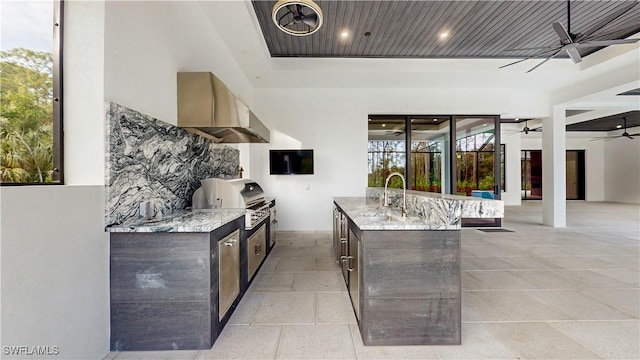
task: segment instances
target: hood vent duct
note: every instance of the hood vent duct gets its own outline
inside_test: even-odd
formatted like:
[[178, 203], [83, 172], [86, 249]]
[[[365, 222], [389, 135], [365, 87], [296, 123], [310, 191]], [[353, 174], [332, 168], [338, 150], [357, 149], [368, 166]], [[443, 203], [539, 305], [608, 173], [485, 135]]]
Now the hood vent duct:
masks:
[[178, 126], [187, 130], [208, 138], [219, 143], [268, 143], [270, 139], [269, 129], [257, 118], [241, 100], [230, 91], [223, 82], [210, 72], [178, 72], [177, 77], [177, 93], [178, 101], [177, 108]]

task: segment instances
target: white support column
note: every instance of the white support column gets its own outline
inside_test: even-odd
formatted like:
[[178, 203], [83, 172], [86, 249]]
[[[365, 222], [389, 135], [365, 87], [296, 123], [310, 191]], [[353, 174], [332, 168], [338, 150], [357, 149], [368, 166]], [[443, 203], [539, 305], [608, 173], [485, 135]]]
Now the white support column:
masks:
[[520, 128], [520, 124], [510, 124], [506, 123], [501, 125], [501, 141], [505, 146], [505, 188], [501, 198], [506, 206], [520, 206], [522, 197], [521, 176], [521, 155], [522, 145]]
[[542, 147], [542, 176], [543, 198], [542, 202], [543, 206], [543, 225], [555, 227], [566, 227], [566, 111], [565, 107], [556, 105], [552, 110], [552, 118], [543, 118]]

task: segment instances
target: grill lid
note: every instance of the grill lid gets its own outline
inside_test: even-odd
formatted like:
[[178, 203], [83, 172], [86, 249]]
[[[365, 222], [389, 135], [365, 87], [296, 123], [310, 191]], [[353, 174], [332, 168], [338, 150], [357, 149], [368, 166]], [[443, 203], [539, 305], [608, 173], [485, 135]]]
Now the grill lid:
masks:
[[[196, 208], [218, 207], [225, 208], [242, 208], [249, 209], [258, 208], [265, 203], [265, 198], [263, 190], [258, 183], [249, 179], [232, 179], [210, 178], [202, 180], [203, 188], [198, 189], [194, 194], [193, 206]], [[206, 193], [206, 200], [203, 198]]]
[[[245, 202], [245, 206], [248, 208], [264, 203], [265, 199], [264, 193], [262, 189], [259, 184], [250, 180], [244, 181], [239, 181], [237, 188], [242, 187], [240, 194], [243, 198]], [[242, 180], [244, 179], [237, 179]]]

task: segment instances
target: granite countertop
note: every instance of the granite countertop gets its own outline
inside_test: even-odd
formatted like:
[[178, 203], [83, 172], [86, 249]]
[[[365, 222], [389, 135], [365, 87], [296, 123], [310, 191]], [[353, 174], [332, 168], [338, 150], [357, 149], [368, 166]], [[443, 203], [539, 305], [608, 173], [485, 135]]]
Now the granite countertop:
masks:
[[[453, 218], [504, 218], [504, 202], [500, 200], [466, 196], [448, 194], [444, 194], [407, 190], [406, 193], [406, 200], [409, 211], [418, 215], [431, 217], [435, 213], [439, 220], [445, 223], [449, 223], [457, 220]], [[366, 191], [366, 197], [382, 200], [384, 196], [384, 188], [368, 187]], [[397, 208], [402, 197], [402, 189], [388, 189], [390, 202]]]
[[[392, 207], [384, 207], [378, 199], [363, 197], [333, 197], [334, 201], [351, 220], [362, 230], [460, 230], [460, 223], [450, 223], [448, 224], [437, 219], [416, 215], [409, 213], [404, 220], [400, 211]], [[389, 220], [373, 220], [371, 216], [390, 216]]]
[[210, 232], [244, 215], [246, 209], [199, 209], [197, 210], [182, 210], [167, 214], [161, 218], [154, 218], [146, 219], [140, 218], [129, 221], [122, 224], [109, 226], [104, 229], [108, 232]]

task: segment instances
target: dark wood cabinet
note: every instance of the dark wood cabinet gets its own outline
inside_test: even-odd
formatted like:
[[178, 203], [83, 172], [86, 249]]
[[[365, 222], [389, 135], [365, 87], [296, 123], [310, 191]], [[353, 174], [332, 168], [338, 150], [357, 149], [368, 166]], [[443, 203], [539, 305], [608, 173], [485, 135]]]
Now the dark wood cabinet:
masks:
[[[461, 343], [461, 285], [460, 262], [460, 230], [361, 230], [345, 212], [336, 204], [337, 213], [346, 215], [346, 235], [342, 240], [346, 242], [346, 247], [336, 249], [343, 253], [345, 280], [364, 344], [377, 346], [394, 345], [452, 345]], [[336, 230], [341, 224], [336, 220]]]
[[[143, 350], [210, 349], [239, 302], [244, 292], [240, 292], [235, 298], [226, 299], [229, 310], [220, 318], [219, 279], [219, 242], [229, 235], [243, 230], [245, 217], [241, 217], [209, 233], [110, 233], [111, 344], [111, 351]], [[246, 258], [247, 245], [239, 244], [239, 258]], [[247, 288], [247, 278], [239, 276], [240, 288]], [[241, 260], [236, 266], [242, 267]]]

